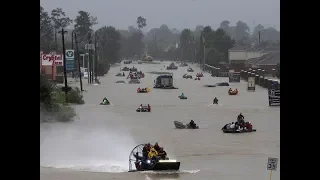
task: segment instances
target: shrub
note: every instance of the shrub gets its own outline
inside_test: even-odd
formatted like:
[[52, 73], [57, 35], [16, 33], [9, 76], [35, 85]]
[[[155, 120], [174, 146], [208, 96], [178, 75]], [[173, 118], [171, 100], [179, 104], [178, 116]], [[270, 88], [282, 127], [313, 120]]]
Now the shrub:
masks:
[[[77, 104], [84, 104], [83, 96], [79, 88], [77, 87], [73, 88], [67, 93], [68, 100], [68, 103]], [[60, 89], [62, 88], [56, 88], [55, 91], [55, 100], [59, 103], [65, 104], [66, 103], [65, 92]]]

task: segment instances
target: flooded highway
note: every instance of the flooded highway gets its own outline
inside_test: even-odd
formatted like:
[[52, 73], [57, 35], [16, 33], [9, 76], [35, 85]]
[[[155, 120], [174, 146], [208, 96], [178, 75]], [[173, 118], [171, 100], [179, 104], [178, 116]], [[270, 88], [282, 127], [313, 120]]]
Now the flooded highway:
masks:
[[[214, 84], [220, 82], [228, 82], [228, 78], [211, 77], [209, 73], [204, 73], [204, 77], [199, 81], [192, 79], [182, 79], [183, 74], [191, 74], [194, 78], [196, 73], [202, 71], [195, 65], [190, 65], [195, 71], [191, 73], [187, 73], [188, 67], [181, 67], [177, 70], [165, 70], [164, 66], [168, 66], [171, 62], [162, 62], [158, 64], [129, 64], [128, 67], [135, 67], [145, 73], [145, 78], [141, 79], [141, 84], [115, 84], [117, 80], [129, 81], [124, 77], [115, 76], [124, 65], [111, 68], [108, 74], [100, 78], [101, 85], [88, 85], [84, 79], [84, 99], [87, 104], [74, 106], [78, 116], [74, 122], [65, 124], [41, 124], [40, 160], [40, 175], [42, 180], [84, 180], [129, 179], [166, 180], [171, 179], [196, 180], [249, 180], [268, 179], [267, 163], [268, 157], [275, 157], [280, 158], [280, 107], [268, 107], [268, 90], [256, 85], [256, 92], [247, 92], [247, 82], [231, 83], [229, 87], [203, 87], [207, 84]], [[169, 158], [179, 160], [181, 164], [179, 172], [140, 172], [128, 173], [128, 155], [136, 145], [148, 142], [153, 144], [157, 142], [166, 150]], [[223, 134], [221, 128], [227, 123], [235, 121], [239, 113], [243, 114], [246, 121], [250, 121], [258, 132], [239, 134]], [[153, 89], [153, 83], [158, 75], [147, 73], [153, 71], [173, 72], [175, 89], [171, 90]], [[175, 129], [173, 121], [187, 123], [192, 119], [201, 128], [197, 130]], [[151, 104], [152, 113], [136, 113], [136, 108], [141, 104]], [[135, 90], [139, 87], [143, 88], [147, 86], [151, 88], [151, 92], [138, 94]], [[280, 161], [277, 170], [273, 172], [272, 180], [280, 180]], [[239, 94], [231, 97], [227, 92], [230, 87], [239, 89]], [[111, 103], [110, 107], [98, 105], [102, 100], [106, 96]], [[177, 97], [183, 92], [189, 99], [181, 100]], [[212, 101], [215, 96], [219, 99], [219, 105], [212, 105]]]

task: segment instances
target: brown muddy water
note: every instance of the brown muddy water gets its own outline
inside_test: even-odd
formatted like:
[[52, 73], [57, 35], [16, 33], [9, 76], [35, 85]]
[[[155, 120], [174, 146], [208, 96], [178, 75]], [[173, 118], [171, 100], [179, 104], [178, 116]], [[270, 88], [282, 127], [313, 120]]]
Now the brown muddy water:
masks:
[[[194, 75], [201, 70], [191, 64], [196, 72], [186, 73], [187, 67], [181, 67], [177, 70], [172, 70], [174, 77], [174, 85], [180, 89], [173, 90], [151, 89], [151, 93], [143, 94], [136, 94], [137, 87], [153, 86], [153, 81], [158, 75], [145, 73], [153, 71], [164, 71], [164, 65], [169, 65], [170, 62], [162, 62], [162, 64], [131, 64], [146, 74], [145, 78], [141, 80], [141, 84], [115, 84], [116, 80], [128, 80], [124, 77], [113, 76], [119, 72], [120, 67], [113, 67], [106, 76], [101, 78], [101, 85], [87, 85], [86, 80], [84, 84], [84, 97], [86, 104], [75, 107], [78, 117], [74, 122], [66, 124], [44, 124], [40, 126], [41, 137], [40, 142], [40, 176], [42, 180], [104, 180], [109, 179], [138, 180], [142, 179], [149, 180], [167, 180], [171, 179], [188, 180], [258, 180], [269, 179], [269, 173], [266, 168], [268, 156], [280, 158], [280, 108], [272, 108], [268, 106], [268, 99], [267, 90], [257, 85], [255, 92], [246, 92], [246, 82], [231, 84], [230, 88], [237, 88], [240, 93], [236, 96], [229, 96], [227, 92], [229, 87], [216, 87], [212, 88], [202, 87], [206, 84], [214, 84], [218, 82], [228, 81], [228, 78], [221, 78], [211, 77], [208, 73], [204, 73], [205, 77], [198, 81], [181, 78], [185, 73]], [[167, 152], [170, 159], [176, 159], [181, 162], [180, 171], [176, 172], [140, 172], [128, 173], [128, 156], [134, 146], [146, 142], [154, 143], [158, 142]], [[250, 121], [258, 132], [242, 134], [222, 134], [221, 129], [225, 124], [235, 120], [240, 111], [244, 116], [246, 121]], [[173, 121], [177, 120], [186, 123], [193, 119], [201, 128], [197, 130], [179, 130], [174, 128]], [[152, 109], [152, 113], [139, 113], [135, 111], [138, 105], [150, 103]], [[113, 105], [107, 106], [98, 106], [103, 97], [107, 97]], [[272, 180], [280, 180], [280, 162], [277, 171], [273, 172]], [[211, 105], [214, 97], [218, 97], [220, 105]], [[177, 96], [183, 93], [187, 96], [188, 100], [180, 100]]]

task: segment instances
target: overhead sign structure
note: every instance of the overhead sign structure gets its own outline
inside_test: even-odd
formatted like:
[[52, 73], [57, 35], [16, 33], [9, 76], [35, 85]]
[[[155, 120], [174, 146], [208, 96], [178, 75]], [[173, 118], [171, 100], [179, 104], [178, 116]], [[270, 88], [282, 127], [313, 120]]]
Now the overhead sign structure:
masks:
[[66, 70], [69, 71], [74, 71], [75, 67], [74, 58], [74, 50], [66, 50], [65, 54], [66, 58]]
[[239, 83], [240, 81], [240, 73], [238, 72], [229, 72], [229, 82], [232, 83]]
[[255, 91], [255, 77], [248, 77], [248, 86], [247, 90], [250, 91]]
[[280, 88], [275, 88], [271, 89], [268, 89], [269, 102], [269, 106], [280, 106]]
[[272, 179], [272, 171], [276, 171], [277, 168], [278, 158], [274, 158], [270, 157], [269, 156], [267, 166], [267, 170], [270, 170], [270, 180]]

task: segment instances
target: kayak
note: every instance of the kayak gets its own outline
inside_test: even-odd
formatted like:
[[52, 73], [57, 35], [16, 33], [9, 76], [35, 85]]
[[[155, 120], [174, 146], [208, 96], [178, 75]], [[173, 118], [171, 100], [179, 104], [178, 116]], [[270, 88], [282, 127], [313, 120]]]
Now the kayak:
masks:
[[174, 121], [174, 124], [177, 129], [199, 129], [199, 128], [197, 125], [196, 128], [192, 128], [189, 124], [183, 124], [183, 123], [178, 121]]
[[247, 130], [242, 130], [228, 129], [223, 129], [221, 130], [225, 133], [244, 133], [255, 132], [258, 130], [255, 129], [249, 130], [245, 129]]
[[105, 104], [104, 103], [100, 103], [100, 105], [110, 105], [110, 102]]
[[187, 99], [187, 97], [185, 96], [177, 96], [181, 99]]

